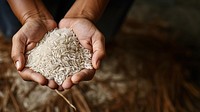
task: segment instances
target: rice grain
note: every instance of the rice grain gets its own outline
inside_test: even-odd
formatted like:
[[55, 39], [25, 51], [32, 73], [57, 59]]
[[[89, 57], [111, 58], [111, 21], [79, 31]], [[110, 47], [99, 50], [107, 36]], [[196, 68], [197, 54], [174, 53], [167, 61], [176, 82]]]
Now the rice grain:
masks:
[[46, 78], [50, 80], [54, 80], [58, 85], [61, 85], [66, 78], [67, 77], [76, 73], [83, 69], [93, 69], [91, 61], [92, 54], [91, 51], [85, 48], [80, 44], [78, 39], [72, 29], [62, 28], [64, 29], [56, 29], [52, 31], [47, 33], [42, 40], [38, 43], [37, 44], [35, 48], [30, 51], [27, 52], [28, 58], [27, 57], [26, 67], [28, 67], [34, 71], [39, 73], [46, 77]]

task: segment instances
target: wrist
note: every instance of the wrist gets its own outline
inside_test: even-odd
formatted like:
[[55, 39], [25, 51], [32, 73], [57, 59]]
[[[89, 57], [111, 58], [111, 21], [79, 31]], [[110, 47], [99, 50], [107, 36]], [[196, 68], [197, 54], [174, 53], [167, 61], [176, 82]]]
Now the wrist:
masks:
[[45, 7], [41, 0], [8, 0], [8, 2], [12, 10], [21, 23], [23, 24], [30, 19], [30, 20], [35, 19], [43, 19], [41, 20], [47, 19], [51, 19], [49, 18], [53, 19], [53, 17], [51, 17], [51, 15]]
[[70, 9], [66, 14], [65, 17], [68, 18], [84, 18], [89, 20], [93, 22], [94, 23], [100, 18], [109, 0], [76, 0], [72, 7]]
[[96, 22], [97, 21], [97, 17], [94, 16], [91, 12], [87, 11], [84, 10], [84, 9], [82, 10], [77, 11], [73, 10], [75, 11], [70, 11], [66, 14], [64, 18], [83, 18], [91, 21], [92, 22]]
[[[40, 15], [38, 11], [34, 10], [31, 10], [23, 14], [19, 17], [20, 22], [23, 24], [25, 24], [27, 21], [32, 20], [39, 20], [40, 19]], [[21, 18], [20, 19], [20, 17], [21, 17]]]
[[22, 17], [20, 21], [21, 21], [22, 24], [24, 24], [29, 21], [41, 21], [52, 20], [54, 19], [50, 16], [48, 16], [41, 11], [33, 10], [27, 12], [20, 17]]

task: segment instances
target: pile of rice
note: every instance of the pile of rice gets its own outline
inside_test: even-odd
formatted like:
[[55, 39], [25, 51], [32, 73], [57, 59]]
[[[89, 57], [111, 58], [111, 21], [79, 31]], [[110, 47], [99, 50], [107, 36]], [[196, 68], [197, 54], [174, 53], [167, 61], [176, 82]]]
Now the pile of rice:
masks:
[[46, 77], [48, 79], [52, 79], [59, 85], [61, 85], [66, 78], [67, 77], [76, 73], [83, 69], [93, 69], [91, 61], [92, 54], [91, 54], [90, 50], [86, 49], [79, 43], [78, 39], [72, 29], [62, 28], [64, 29], [56, 29], [52, 31], [47, 33], [42, 40], [38, 43], [37, 44], [35, 48], [28, 52], [27, 51], [28, 56], [26, 64], [26, 67], [28, 67], [34, 71], [39, 73]]

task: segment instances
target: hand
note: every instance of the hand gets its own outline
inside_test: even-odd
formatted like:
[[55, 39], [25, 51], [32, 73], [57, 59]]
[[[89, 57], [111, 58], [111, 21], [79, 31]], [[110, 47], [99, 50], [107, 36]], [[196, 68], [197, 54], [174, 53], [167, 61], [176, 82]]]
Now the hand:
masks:
[[62, 88], [66, 89], [71, 88], [74, 84], [78, 84], [81, 81], [91, 80], [93, 77], [95, 73], [96, 69], [98, 69], [101, 61], [105, 54], [104, 37], [102, 33], [97, 29], [93, 23], [86, 19], [82, 18], [65, 18], [61, 20], [59, 24], [59, 28], [65, 28], [63, 27], [72, 28], [78, 38], [78, 39], [82, 46], [92, 51], [93, 53], [92, 60], [92, 64], [94, 68], [93, 70], [85, 69], [81, 70], [80, 72], [73, 75], [74, 76], [67, 77], [67, 79], [63, 82], [62, 87]]
[[55, 82], [53, 81], [48, 81], [45, 77], [40, 74], [35, 72], [28, 68], [24, 68], [25, 66], [25, 55], [26, 51], [28, 51], [34, 48], [36, 44], [36, 43], [40, 41], [47, 31], [54, 29], [57, 26], [54, 20], [50, 20], [30, 19], [25, 22], [25, 23], [21, 28], [14, 36], [12, 42], [12, 53], [11, 51], [12, 58], [15, 64], [18, 71], [18, 72], [22, 78], [23, 79], [29, 81], [33, 81], [38, 83], [42, 85], [47, 85], [51, 88], [54, 88], [55, 86]]

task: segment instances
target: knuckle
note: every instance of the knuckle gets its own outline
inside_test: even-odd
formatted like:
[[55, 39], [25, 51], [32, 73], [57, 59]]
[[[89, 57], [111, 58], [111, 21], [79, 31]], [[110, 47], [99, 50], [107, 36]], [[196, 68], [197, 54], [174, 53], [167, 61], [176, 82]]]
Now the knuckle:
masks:
[[17, 62], [15, 61], [19, 60], [20, 57], [21, 56], [14, 53], [11, 53], [11, 60], [12, 58], [13, 62]]
[[18, 56], [14, 54], [11, 54], [11, 59], [15, 62], [16, 61]]
[[40, 79], [42, 80], [38, 80], [37, 83], [40, 85], [47, 85], [47, 81], [44, 79]]
[[19, 34], [15, 34], [12, 38], [12, 42], [16, 42], [14, 41], [19, 40], [20, 36], [17, 35]]

